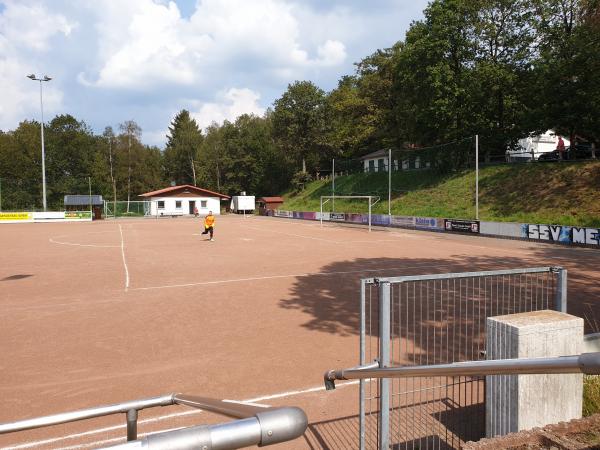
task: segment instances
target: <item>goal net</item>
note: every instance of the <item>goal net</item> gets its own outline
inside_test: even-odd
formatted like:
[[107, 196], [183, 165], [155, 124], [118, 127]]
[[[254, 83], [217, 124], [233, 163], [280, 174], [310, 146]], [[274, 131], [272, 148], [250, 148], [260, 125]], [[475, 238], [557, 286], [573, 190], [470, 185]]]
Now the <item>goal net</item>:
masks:
[[[367, 202], [368, 206], [368, 212], [367, 216], [368, 228], [371, 232], [372, 224], [372, 207], [380, 200], [380, 196], [359, 196], [349, 195], [347, 196], [320, 196], [320, 221], [321, 227], [323, 224], [323, 218], [325, 214], [323, 208], [327, 203], [331, 202], [332, 210], [334, 210], [334, 203], [336, 199], [354, 200], [363, 200]], [[331, 215], [337, 213], [333, 212], [330, 212], [330, 220], [334, 220]]]

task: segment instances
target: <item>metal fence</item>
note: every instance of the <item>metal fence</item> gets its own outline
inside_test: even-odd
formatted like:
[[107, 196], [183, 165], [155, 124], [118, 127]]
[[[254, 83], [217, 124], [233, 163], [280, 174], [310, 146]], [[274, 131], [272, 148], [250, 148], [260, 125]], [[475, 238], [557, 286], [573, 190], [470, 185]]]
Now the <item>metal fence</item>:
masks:
[[151, 213], [151, 201], [116, 201], [116, 202], [105, 200], [104, 203], [104, 217], [136, 217], [149, 216]]
[[[377, 360], [379, 367], [440, 364], [485, 359], [486, 338], [485, 329], [487, 317], [546, 309], [566, 311], [566, 271], [561, 268], [543, 267], [539, 268], [495, 271], [362, 279], [361, 286], [360, 366], [367, 365]], [[485, 378], [476, 376], [432, 377], [360, 380], [360, 448], [429, 449], [459, 448], [465, 442], [482, 438], [485, 434]]]

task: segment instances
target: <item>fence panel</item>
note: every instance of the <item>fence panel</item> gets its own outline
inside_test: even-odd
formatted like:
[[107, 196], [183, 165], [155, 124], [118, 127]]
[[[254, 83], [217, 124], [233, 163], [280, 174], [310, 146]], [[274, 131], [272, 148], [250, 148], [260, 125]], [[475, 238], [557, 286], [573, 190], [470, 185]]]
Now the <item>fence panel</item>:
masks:
[[[369, 364], [376, 359], [380, 366], [426, 365], [485, 359], [486, 338], [485, 331], [487, 317], [546, 309], [566, 310], [566, 271], [560, 268], [542, 268], [369, 279], [361, 280], [361, 365]], [[360, 448], [431, 449], [458, 448], [468, 440], [477, 440], [485, 436], [485, 377], [421, 377], [381, 381], [367, 380], [361, 382], [361, 413]], [[381, 304], [389, 297], [389, 308]]]

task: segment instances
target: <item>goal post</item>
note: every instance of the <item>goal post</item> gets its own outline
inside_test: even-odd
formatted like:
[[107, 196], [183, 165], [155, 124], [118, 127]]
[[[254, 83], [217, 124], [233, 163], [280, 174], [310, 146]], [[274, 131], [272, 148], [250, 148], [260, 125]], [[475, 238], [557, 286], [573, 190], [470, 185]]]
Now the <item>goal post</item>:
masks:
[[380, 200], [380, 196], [354, 196], [350, 195], [346, 196], [341, 196], [334, 195], [330, 196], [320, 196], [320, 225], [323, 226], [323, 206], [331, 200], [335, 202], [335, 199], [360, 199], [368, 201], [368, 229], [370, 233], [372, 226], [372, 207]]

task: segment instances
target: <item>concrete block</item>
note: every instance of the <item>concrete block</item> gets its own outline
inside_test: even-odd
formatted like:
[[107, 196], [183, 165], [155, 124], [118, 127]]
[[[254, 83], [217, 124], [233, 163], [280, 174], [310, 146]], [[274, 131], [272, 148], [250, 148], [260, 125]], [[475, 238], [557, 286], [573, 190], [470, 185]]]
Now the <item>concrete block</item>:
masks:
[[[555, 374], [553, 375], [499, 375], [486, 377], [486, 437], [494, 437], [582, 417], [582, 374]], [[508, 359], [574, 355], [582, 353], [584, 325], [583, 319], [556, 311], [545, 310], [487, 318], [487, 359]]]

